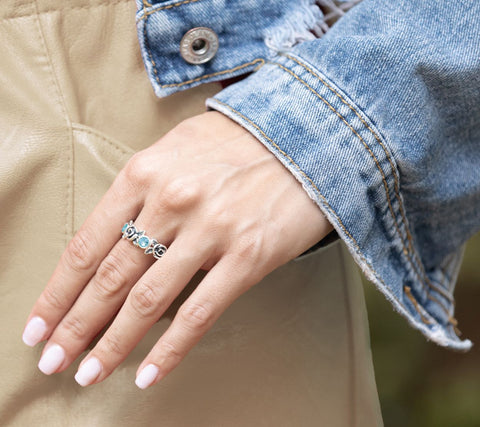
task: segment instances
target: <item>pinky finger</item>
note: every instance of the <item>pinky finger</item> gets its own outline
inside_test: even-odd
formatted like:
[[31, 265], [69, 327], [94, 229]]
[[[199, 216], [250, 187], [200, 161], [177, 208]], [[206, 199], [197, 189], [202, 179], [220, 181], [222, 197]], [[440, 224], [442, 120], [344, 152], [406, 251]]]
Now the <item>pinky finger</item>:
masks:
[[158, 341], [137, 370], [136, 384], [139, 388], [144, 389], [157, 383], [176, 367], [209, 329], [210, 329], [226, 308], [230, 305], [253, 284], [251, 278], [246, 278], [238, 273], [226, 255], [209, 271], [195, 290], [179, 309], [173, 321], [167, 330]]

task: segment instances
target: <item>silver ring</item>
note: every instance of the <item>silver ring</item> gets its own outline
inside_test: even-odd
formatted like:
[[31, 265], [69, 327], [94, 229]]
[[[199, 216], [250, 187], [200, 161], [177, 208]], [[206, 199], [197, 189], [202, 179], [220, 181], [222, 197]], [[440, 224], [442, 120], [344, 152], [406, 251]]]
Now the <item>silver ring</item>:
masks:
[[139, 247], [145, 250], [144, 253], [147, 254], [152, 254], [156, 259], [160, 259], [165, 253], [168, 248], [164, 245], [159, 243], [156, 239], [148, 237], [145, 233], [145, 231], [139, 231], [135, 226], [132, 219], [129, 222], [125, 223], [121, 230], [123, 239], [127, 239], [131, 241], [134, 245]]

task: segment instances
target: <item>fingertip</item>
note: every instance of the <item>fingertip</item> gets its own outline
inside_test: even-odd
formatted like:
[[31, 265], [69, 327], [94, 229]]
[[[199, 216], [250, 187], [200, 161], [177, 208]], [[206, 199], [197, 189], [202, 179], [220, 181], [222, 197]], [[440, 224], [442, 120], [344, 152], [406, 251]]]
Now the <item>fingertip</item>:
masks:
[[39, 316], [35, 316], [29, 321], [24, 330], [22, 337], [23, 342], [28, 346], [33, 347], [40, 342], [44, 340], [45, 335], [47, 331], [47, 325], [45, 321]]
[[50, 375], [57, 371], [60, 366], [61, 366], [65, 359], [65, 353], [64, 348], [57, 344], [53, 344], [47, 349], [41, 358], [38, 364], [39, 370], [46, 375]]
[[93, 383], [99, 376], [103, 368], [101, 362], [95, 357], [91, 357], [84, 363], [80, 367], [74, 377], [77, 383], [83, 387], [87, 386]]
[[154, 383], [158, 376], [159, 369], [156, 365], [152, 364], [148, 364], [148, 365], [144, 367], [136, 378], [135, 383], [141, 390], [145, 389], [149, 387]]

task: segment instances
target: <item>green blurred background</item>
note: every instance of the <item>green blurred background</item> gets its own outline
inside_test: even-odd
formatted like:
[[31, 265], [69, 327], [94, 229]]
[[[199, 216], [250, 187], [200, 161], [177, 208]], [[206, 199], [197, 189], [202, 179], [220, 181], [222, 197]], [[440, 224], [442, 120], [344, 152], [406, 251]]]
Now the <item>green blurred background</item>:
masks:
[[445, 349], [427, 341], [420, 333], [410, 327], [404, 319], [394, 312], [390, 305], [371, 283], [364, 282], [369, 318], [372, 349], [377, 383], [385, 426], [390, 427], [434, 427], [480, 427], [480, 333], [478, 312], [480, 311], [480, 233], [468, 242], [463, 264], [455, 290], [456, 306], [455, 316], [463, 338], [468, 338], [473, 341], [474, 347], [470, 352], [460, 353]]

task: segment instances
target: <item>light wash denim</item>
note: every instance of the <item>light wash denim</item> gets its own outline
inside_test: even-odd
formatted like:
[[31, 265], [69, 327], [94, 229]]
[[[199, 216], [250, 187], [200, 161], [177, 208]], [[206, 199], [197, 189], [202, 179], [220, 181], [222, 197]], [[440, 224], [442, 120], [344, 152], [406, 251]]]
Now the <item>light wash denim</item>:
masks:
[[[208, 107], [222, 112], [247, 129], [263, 143], [302, 184], [305, 190], [331, 222], [362, 270], [402, 315], [428, 338], [443, 346], [463, 350], [471, 348], [471, 342], [457, 337], [453, 293], [465, 241], [480, 228], [480, 1], [414, 0], [364, 0], [350, 10], [321, 38], [315, 37], [313, 29], [323, 20], [323, 11], [311, 0], [191, 0], [144, 3], [138, 0], [137, 25], [143, 60], [156, 94], [160, 97], [210, 81], [222, 80], [251, 72], [248, 77], [228, 86], [207, 102]], [[200, 65], [186, 64], [179, 52], [179, 42], [186, 31], [199, 25], [213, 29], [219, 37], [219, 51], [210, 62]]]

